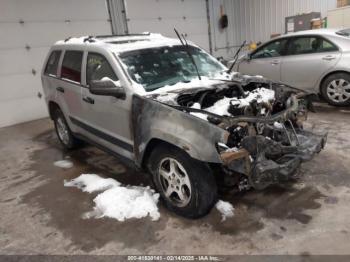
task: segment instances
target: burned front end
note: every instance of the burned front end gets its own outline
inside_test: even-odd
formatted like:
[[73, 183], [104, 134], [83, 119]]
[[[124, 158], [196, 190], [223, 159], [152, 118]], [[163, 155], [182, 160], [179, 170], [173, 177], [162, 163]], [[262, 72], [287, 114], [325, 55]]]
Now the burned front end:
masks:
[[[311, 132], [304, 129], [303, 124], [307, 119], [308, 111], [312, 110], [312, 103], [313, 95], [282, 84], [271, 82], [259, 77], [245, 77], [241, 76], [230, 80], [223, 80], [204, 88], [191, 88], [164, 95], [154, 95], [154, 99], [175, 109], [201, 119], [198, 123], [205, 121], [225, 131], [226, 136], [224, 142], [216, 141], [216, 150], [221, 160], [221, 170], [229, 177], [233, 177], [241, 189], [252, 187], [256, 189], [263, 189], [270, 185], [287, 181], [296, 176], [298, 170], [302, 162], [311, 160], [313, 156], [321, 151], [326, 144], [327, 134]], [[209, 128], [205, 129], [202, 128], [196, 132], [210, 132]]]

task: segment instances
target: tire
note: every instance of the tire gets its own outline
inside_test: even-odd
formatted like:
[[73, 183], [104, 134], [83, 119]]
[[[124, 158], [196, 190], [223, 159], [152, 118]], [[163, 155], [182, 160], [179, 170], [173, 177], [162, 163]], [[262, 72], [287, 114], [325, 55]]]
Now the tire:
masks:
[[64, 147], [66, 149], [70, 150], [76, 148], [80, 145], [81, 145], [81, 141], [73, 136], [73, 135], [62, 112], [60, 109], [56, 109], [54, 113], [53, 119], [55, 127], [56, 134], [60, 142]]
[[327, 77], [323, 82], [321, 86], [321, 94], [324, 99], [331, 105], [338, 106], [345, 106], [350, 105], [350, 74], [344, 73], [336, 73]]
[[217, 185], [212, 171], [207, 164], [191, 158], [186, 152], [171, 146], [165, 145], [154, 149], [151, 154], [148, 163], [148, 167], [157, 190], [160, 193], [161, 199], [169, 210], [181, 216], [194, 219], [199, 218], [207, 214], [215, 204], [217, 200]]

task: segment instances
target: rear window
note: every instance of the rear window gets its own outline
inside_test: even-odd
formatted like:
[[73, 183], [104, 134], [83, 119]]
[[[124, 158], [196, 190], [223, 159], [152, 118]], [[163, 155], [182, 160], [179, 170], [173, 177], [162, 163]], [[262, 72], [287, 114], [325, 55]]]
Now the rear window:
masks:
[[57, 71], [60, 57], [61, 53], [61, 51], [57, 50], [58, 51], [53, 51], [50, 56], [47, 63], [45, 70], [45, 74], [55, 76], [57, 76]]
[[336, 34], [347, 37], [350, 37], [350, 29], [346, 29], [336, 32]]
[[61, 73], [61, 77], [67, 79], [80, 83], [81, 83], [81, 72], [82, 64], [83, 52], [81, 51], [66, 51], [64, 55], [64, 60], [63, 58]]

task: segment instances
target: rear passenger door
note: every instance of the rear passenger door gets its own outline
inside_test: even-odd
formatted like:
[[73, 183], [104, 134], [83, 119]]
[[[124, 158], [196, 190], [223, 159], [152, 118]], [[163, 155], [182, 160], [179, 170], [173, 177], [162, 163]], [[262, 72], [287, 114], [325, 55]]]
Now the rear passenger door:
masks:
[[67, 120], [71, 120], [73, 118], [80, 119], [82, 115], [82, 105], [81, 101], [82, 97], [82, 84], [81, 86], [82, 73], [83, 51], [71, 50], [66, 50], [64, 53], [63, 59], [60, 71], [60, 83], [56, 88], [60, 106]]
[[307, 90], [313, 91], [316, 86], [316, 84], [322, 75], [331, 68], [334, 67], [341, 57], [341, 53], [339, 52], [338, 47], [328, 40], [320, 36], [302, 36], [298, 37], [294, 37], [290, 39], [287, 45], [287, 50], [281, 68], [281, 81], [286, 83], [292, 86]]

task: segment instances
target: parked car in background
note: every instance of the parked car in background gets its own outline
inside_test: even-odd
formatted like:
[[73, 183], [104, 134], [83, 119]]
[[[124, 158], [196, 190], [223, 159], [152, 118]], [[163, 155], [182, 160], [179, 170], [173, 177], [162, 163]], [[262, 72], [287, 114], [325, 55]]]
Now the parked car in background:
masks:
[[329, 104], [337, 106], [343, 106], [350, 105], [350, 29], [341, 30], [335, 29], [318, 29], [320, 30], [303, 31], [282, 36], [274, 39], [264, 44], [238, 61], [235, 69], [243, 74], [256, 75], [261, 75], [272, 80], [282, 82], [301, 89], [319, 93]]

